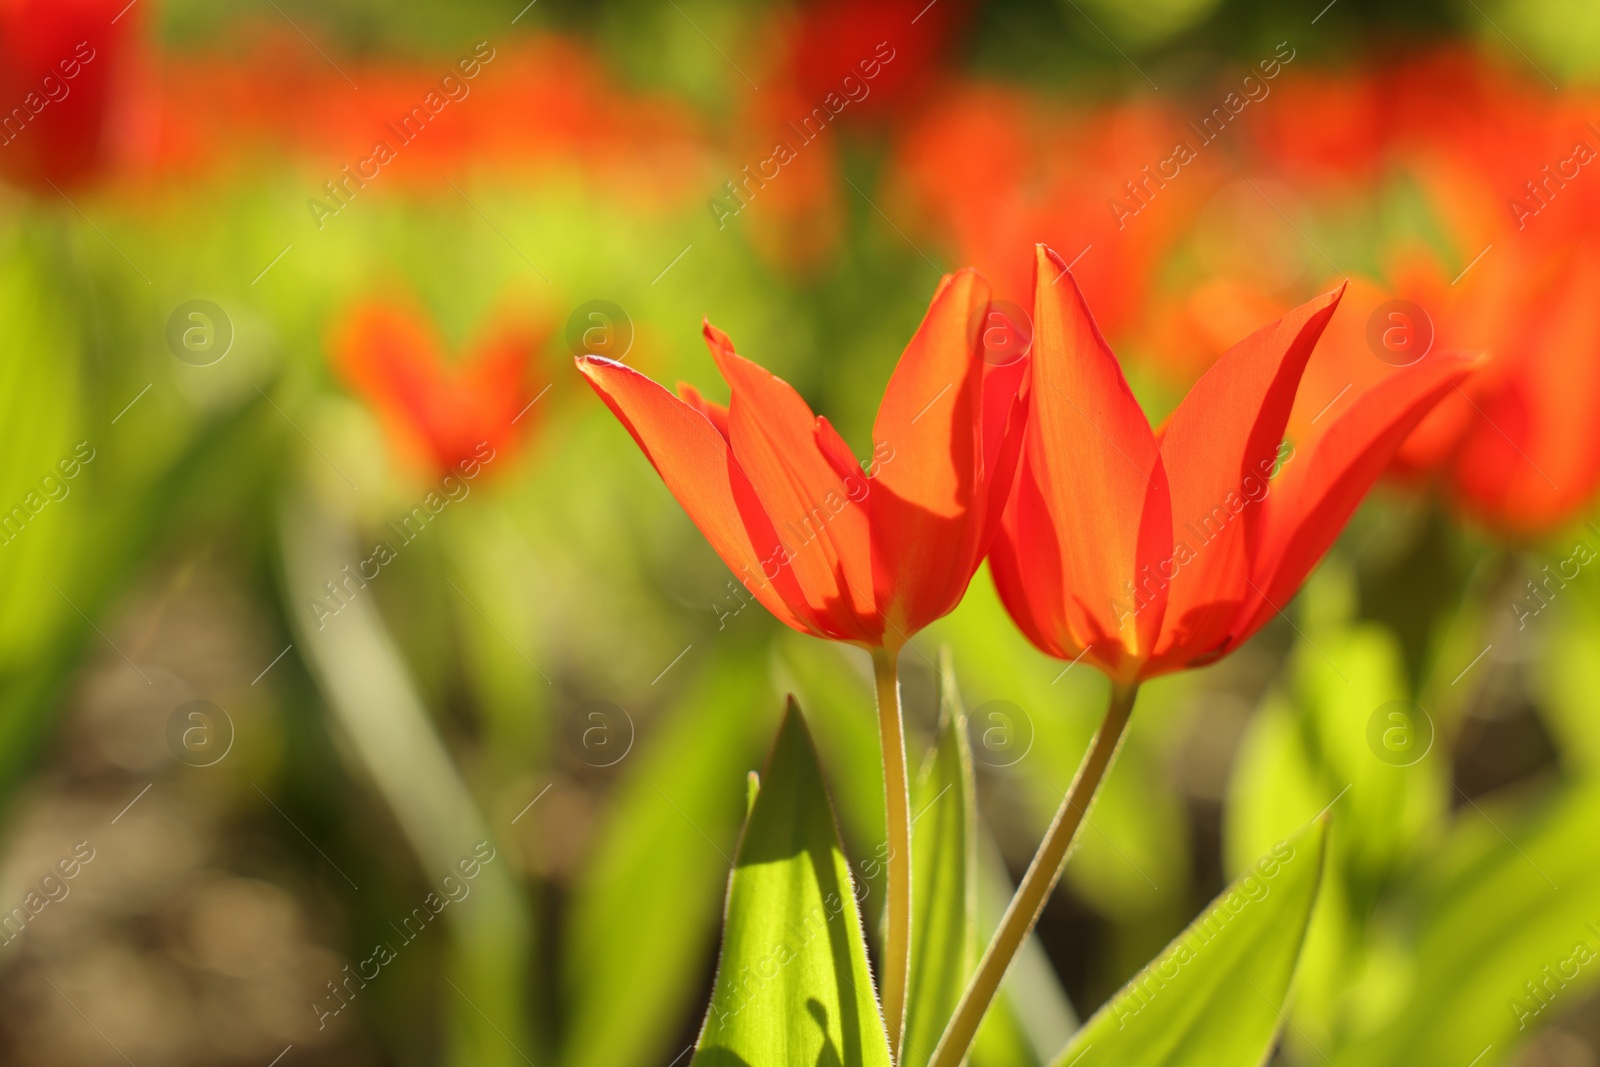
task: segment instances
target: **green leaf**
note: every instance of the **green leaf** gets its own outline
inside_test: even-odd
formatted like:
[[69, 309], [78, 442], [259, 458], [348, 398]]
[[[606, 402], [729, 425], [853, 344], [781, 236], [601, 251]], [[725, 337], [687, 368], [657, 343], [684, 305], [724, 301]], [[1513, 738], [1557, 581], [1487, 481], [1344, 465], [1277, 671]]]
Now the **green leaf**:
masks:
[[[974, 1067], [1042, 1067], [1079, 1027], [1079, 1021], [1036, 932], [1026, 937], [979, 1029], [968, 1061]], [[986, 827], [981, 827], [978, 845], [978, 897], [977, 928], [980, 944], [988, 942], [998, 927], [1017, 888], [1008, 873], [1001, 851]]]
[[1541, 612], [1540, 625], [1546, 627], [1546, 642], [1534, 644], [1541, 661], [1527, 674], [1536, 691], [1542, 720], [1558, 739], [1562, 764], [1592, 775], [1600, 770], [1600, 715], [1595, 715], [1594, 696], [1600, 689], [1600, 658], [1592, 653], [1600, 644], [1600, 593], [1591, 582], [1580, 582], [1563, 591], [1552, 612]]
[[[1366, 914], [1389, 880], [1409, 861], [1408, 851], [1448, 808], [1448, 761], [1442, 747], [1432, 744], [1433, 720], [1419, 713], [1406, 688], [1402, 647], [1396, 637], [1381, 625], [1363, 624], [1340, 627], [1301, 645], [1295, 652], [1293, 698], [1330, 796], [1349, 786], [1339, 809], [1341, 831], [1334, 842], [1339, 868], [1350, 884], [1356, 914]], [[1384, 723], [1408, 726], [1403, 736], [1428, 748], [1396, 753], [1386, 748], [1382, 736], [1375, 740], [1368, 734], [1374, 716]]]
[[1095, 1067], [1100, 1064], [1134, 1067], [1251, 1067], [1263, 1061], [1280, 1026], [1282, 1009], [1316, 899], [1324, 863], [1325, 821], [1319, 818], [1263, 856], [1084, 1026], [1055, 1061], [1057, 1067]]
[[[1377, 907], [1426, 853], [1416, 846], [1438, 830], [1448, 803], [1448, 746], [1431, 740], [1433, 720], [1416, 716], [1417, 705], [1408, 702], [1401, 646], [1393, 634], [1379, 625], [1345, 622], [1325, 606], [1329, 601], [1354, 598], [1353, 587], [1332, 568], [1324, 568], [1307, 588], [1325, 607], [1306, 621], [1307, 634], [1291, 654], [1288, 685], [1269, 694], [1245, 734], [1235, 760], [1226, 811], [1225, 850], [1228, 872], [1244, 869], [1252, 858], [1337, 799], [1338, 826], [1330, 833], [1328, 871], [1299, 965], [1291, 1043], [1313, 1060], [1352, 1026], [1351, 987], [1371, 980], [1386, 931], [1371, 926]], [[1410, 716], [1412, 740], [1428, 736], [1430, 747], [1406, 753], [1390, 751], [1372, 729], [1394, 724], [1396, 708]]]
[[1251, 860], [1337, 799], [1334, 809], [1342, 815], [1339, 827], [1329, 837], [1327, 869], [1319, 894], [1319, 902], [1301, 952], [1296, 981], [1294, 1040], [1311, 1048], [1326, 1047], [1341, 1010], [1343, 996], [1363, 958], [1362, 933], [1352, 912], [1346, 885], [1348, 854], [1340, 845], [1354, 834], [1342, 809], [1355, 791], [1354, 787], [1340, 796], [1341, 786], [1308, 748], [1307, 736], [1314, 727], [1307, 719], [1312, 712], [1280, 693], [1269, 693], [1246, 731], [1236, 755], [1225, 815], [1225, 870], [1229, 873], [1248, 869]]
[[774, 676], [777, 691], [795, 694], [806, 711], [808, 728], [829, 771], [829, 787], [845, 841], [861, 857], [853, 868], [858, 881], [867, 884], [860, 897], [873, 924], [886, 893], [885, 844], [886, 840], [884, 778], [875, 715], [862, 713], [874, 707], [875, 698], [865, 656], [859, 651], [785, 631], [775, 643]]
[[867, 961], [866, 947], [852, 882], [812, 741], [795, 702], [791, 698], [744, 830], [729, 883], [722, 949], [712, 999], [691, 1067], [787, 1067], [793, 1063], [826, 1067], [888, 1067], [892, 1060]]
[[1508, 798], [1479, 800], [1460, 810], [1448, 840], [1428, 866], [1407, 911], [1421, 917], [1413, 958], [1396, 996], [1367, 998], [1374, 1008], [1358, 1036], [1333, 1054], [1334, 1062], [1365, 1067], [1397, 1067], [1419, 1063], [1467, 1063], [1484, 1053], [1480, 1066], [1513, 1062], [1518, 1044], [1589, 997], [1600, 981], [1600, 860], [1593, 845], [1600, 830], [1600, 783], [1587, 780], [1533, 806]]
[[980, 1025], [968, 1061], [972, 1067], [1038, 1067], [1042, 1062], [1012, 1000], [1003, 987]]
[[924, 762], [913, 789], [912, 963], [902, 1064], [918, 1067], [928, 1062], [957, 1003], [976, 956], [975, 799], [971, 754], [968, 747], [965, 717], [947, 651], [942, 652], [938, 741]]

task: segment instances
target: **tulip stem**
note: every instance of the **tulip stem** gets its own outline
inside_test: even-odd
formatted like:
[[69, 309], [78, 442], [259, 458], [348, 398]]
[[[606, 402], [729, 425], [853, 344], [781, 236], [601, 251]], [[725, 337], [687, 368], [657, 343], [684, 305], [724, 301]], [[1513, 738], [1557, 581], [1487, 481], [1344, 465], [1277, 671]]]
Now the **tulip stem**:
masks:
[[1063, 870], [1078, 831], [1119, 747], [1136, 698], [1137, 685], [1114, 684], [1106, 715], [1039, 848], [928, 1063], [928, 1067], [955, 1067], [962, 1062], [996, 993], [1015, 956], [1042, 913]]
[[872, 652], [885, 786], [887, 900], [882, 983], [882, 1004], [892, 1057], [897, 1063], [906, 1010], [905, 1001], [910, 969], [911, 895], [911, 816], [903, 722], [897, 673], [897, 650], [879, 649]]

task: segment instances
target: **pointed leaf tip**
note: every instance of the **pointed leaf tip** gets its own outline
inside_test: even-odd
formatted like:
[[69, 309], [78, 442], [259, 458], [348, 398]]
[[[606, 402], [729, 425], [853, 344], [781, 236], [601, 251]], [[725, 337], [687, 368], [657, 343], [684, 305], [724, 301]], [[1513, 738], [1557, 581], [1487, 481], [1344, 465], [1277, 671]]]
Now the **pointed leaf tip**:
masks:
[[1117, 1067], [1209, 1067], [1216, 1064], [1261, 1064], [1282, 1024], [1282, 1013], [1319, 891], [1326, 856], [1326, 823], [1320, 817], [1255, 862], [1191, 924], [1084, 1025], [1054, 1062], [1053, 1067], [1113, 1065]]
[[732, 1064], [844, 1063], [866, 1067], [891, 1067], [888, 1041], [877, 1002], [849, 867], [844, 858], [818, 759], [797, 702], [790, 696], [771, 752], [762, 773], [730, 878], [722, 948], [710, 1006], [691, 1067], [728, 1067]]

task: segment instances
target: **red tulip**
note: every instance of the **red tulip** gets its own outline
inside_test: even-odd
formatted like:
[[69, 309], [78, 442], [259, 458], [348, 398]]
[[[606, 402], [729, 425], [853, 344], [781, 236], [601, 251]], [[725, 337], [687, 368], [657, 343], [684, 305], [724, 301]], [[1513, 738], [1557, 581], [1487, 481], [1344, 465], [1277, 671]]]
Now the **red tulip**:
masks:
[[116, 87], [126, 55], [126, 39], [139, 13], [127, 11], [127, 0], [0, 0], [0, 172], [17, 182], [49, 191], [51, 182], [61, 187], [81, 181], [103, 165], [108, 155], [112, 130], [107, 115], [116, 101]]
[[979, 328], [988, 310], [989, 286], [975, 271], [964, 270], [945, 278], [890, 380], [873, 428], [873, 453], [865, 470], [827, 419], [815, 415], [793, 387], [735, 353], [730, 339], [707, 323], [704, 336], [732, 394], [728, 408], [712, 403], [686, 385], [675, 395], [624, 365], [595, 357], [579, 357], [578, 367], [650, 459], [663, 480], [729, 567], [776, 617], [799, 631], [872, 648], [898, 649], [916, 631], [956, 607], [989, 544], [1011, 483], [1021, 439], [1023, 358], [996, 366], [986, 361]]
[[1046, 653], [1064, 659], [1087, 658], [1121, 684], [1213, 661], [1241, 644], [1283, 607], [1327, 549], [1412, 427], [1470, 372], [1471, 360], [1439, 355], [1398, 372], [1349, 399], [1308, 439], [1285, 444], [1284, 435], [1304, 367], [1343, 290], [1314, 299], [1234, 346], [1198, 381], [1159, 433], [1149, 426], [1061, 259], [1041, 245], [1036, 258], [1034, 341], [1026, 439], [1015, 491], [992, 550], [992, 568], [1002, 600], [1023, 632]]
[[488, 445], [491, 456], [515, 445], [519, 432], [527, 429], [533, 418], [524, 418], [538, 393], [529, 376], [530, 365], [545, 341], [542, 332], [520, 325], [502, 324], [476, 345], [466, 361], [453, 367], [445, 362], [440, 341], [430, 324], [413, 311], [388, 303], [371, 303], [357, 309], [338, 332], [331, 344], [341, 375], [374, 406], [392, 435], [429, 467], [443, 471], [474, 458], [482, 460], [481, 446]]

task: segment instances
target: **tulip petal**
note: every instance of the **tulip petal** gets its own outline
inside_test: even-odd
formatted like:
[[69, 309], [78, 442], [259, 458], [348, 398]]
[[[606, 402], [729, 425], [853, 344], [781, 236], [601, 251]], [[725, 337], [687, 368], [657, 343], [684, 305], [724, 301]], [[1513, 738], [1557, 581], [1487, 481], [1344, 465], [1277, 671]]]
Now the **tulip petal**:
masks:
[[1159, 579], [1170, 582], [1168, 605], [1155, 658], [1203, 656], [1226, 642], [1240, 607], [1249, 596], [1250, 559], [1265, 513], [1260, 503], [1268, 492], [1267, 474], [1274, 469], [1302, 373], [1343, 292], [1343, 287], [1302, 305], [1233, 346], [1193, 386], [1164, 428], [1160, 451], [1171, 484], [1174, 556], [1160, 567]]
[[1239, 645], [1284, 607], [1333, 542], [1408, 435], [1441, 399], [1452, 394], [1477, 365], [1477, 360], [1453, 354], [1437, 354], [1384, 379], [1361, 396], [1318, 439], [1300, 444], [1305, 458], [1289, 456], [1265, 503], [1265, 520], [1250, 582], [1251, 596], [1240, 613], [1227, 649]]
[[[1171, 511], [1166, 477], [1157, 442], [1114, 357], [1093, 321], [1076, 282], [1055, 253], [1039, 245], [1035, 268], [1034, 331], [1027, 440], [1028, 466], [1054, 534], [1060, 589], [1036, 594], [1041, 603], [1059, 603], [1064, 610], [1053, 617], [1062, 629], [1051, 640], [1061, 650], [1093, 648], [1094, 658], [1115, 677], [1129, 677], [1154, 644], [1166, 603], [1165, 586], [1146, 582], [1140, 569], [1171, 556]], [[1015, 561], [1028, 582], [1058, 576], [1035, 554], [1048, 547], [1027, 507], [1018, 510]]]
[[698, 411], [709, 420], [724, 439], [728, 437], [728, 408], [709, 400], [689, 383], [680, 382], [677, 388], [677, 394], [680, 399]]
[[990, 546], [998, 532], [1022, 457], [1028, 413], [1028, 391], [1030, 360], [1023, 358], [1004, 365], [985, 364], [983, 371], [983, 391], [982, 462], [986, 493], [979, 544]]
[[737, 465], [730, 463], [729, 445], [702, 412], [628, 366], [598, 357], [579, 357], [576, 364], [591, 386], [631, 434], [668, 488], [722, 559], [773, 615], [790, 627], [807, 632], [818, 632], [809, 614], [802, 611], [805, 601], [791, 572], [778, 564], [782, 552], [770, 522], [740, 506], [739, 497], [754, 499]]
[[1024, 448], [1014, 487], [989, 553], [991, 575], [1003, 605], [1024, 635], [1045, 654], [1062, 659], [1078, 659], [1086, 647], [1062, 622], [1066, 617], [1068, 594], [1062, 573], [1061, 551], [1039, 483], [1034, 474], [1030, 453]]
[[977, 333], [990, 296], [987, 283], [972, 270], [962, 270], [942, 283], [923, 321], [901, 357], [889, 381], [873, 427], [874, 469], [868, 507], [871, 518], [874, 581], [877, 599], [895, 628], [907, 634], [950, 611], [962, 595], [982, 555], [986, 497], [981, 491], [983, 368]]
[[[817, 415], [815, 421], [814, 440], [823, 457], [837, 476], [846, 483], [846, 489], [854, 489], [859, 495], [864, 494], [867, 488], [862, 469], [848, 445], [825, 416]], [[859, 481], [860, 488], [856, 487]]]
[[[822, 424], [793, 388], [760, 366], [736, 354], [727, 336], [706, 322], [704, 332], [709, 347], [731, 389], [728, 444], [762, 511], [770, 518], [807, 605], [829, 637], [877, 645], [884, 629], [873, 596], [867, 512], [858, 502], [867, 490], [864, 477], [860, 489], [838, 472], [829, 451], [818, 442]], [[742, 508], [750, 505], [735, 494]]]

